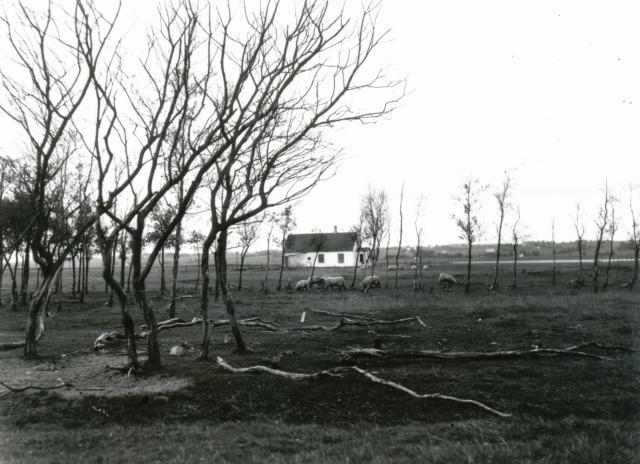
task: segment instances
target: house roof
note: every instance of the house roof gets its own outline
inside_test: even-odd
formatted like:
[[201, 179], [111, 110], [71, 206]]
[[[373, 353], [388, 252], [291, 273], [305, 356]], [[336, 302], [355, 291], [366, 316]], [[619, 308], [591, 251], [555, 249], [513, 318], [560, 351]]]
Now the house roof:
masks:
[[343, 251], [352, 251], [356, 240], [356, 234], [351, 232], [337, 233], [319, 233], [297, 234], [291, 234], [287, 237], [286, 248], [286, 252], [296, 252], [300, 253], [320, 251], [320, 252]]

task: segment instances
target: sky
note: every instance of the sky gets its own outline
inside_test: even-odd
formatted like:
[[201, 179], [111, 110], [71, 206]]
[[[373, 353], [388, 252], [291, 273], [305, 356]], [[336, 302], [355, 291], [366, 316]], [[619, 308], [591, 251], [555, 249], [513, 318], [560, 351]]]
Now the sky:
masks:
[[[414, 222], [418, 197], [424, 197], [420, 225], [424, 230], [423, 243], [430, 245], [460, 242], [452, 215], [462, 211], [453, 198], [461, 193], [462, 182], [470, 176], [489, 186], [483, 196], [479, 215], [485, 231], [481, 242], [495, 242], [496, 200], [491, 196], [507, 170], [513, 179], [512, 209], [507, 212], [507, 228], [519, 208], [524, 234], [531, 239], [550, 240], [552, 219], [556, 224], [556, 238], [561, 241], [574, 240], [573, 217], [577, 203], [581, 202], [588, 238], [595, 236], [593, 223], [606, 181], [621, 200], [618, 209], [623, 222], [619, 238], [626, 238], [629, 184], [640, 183], [640, 1], [554, 1], [486, 0], [390, 1], [382, 1], [378, 27], [391, 32], [370, 63], [373, 68], [383, 68], [389, 77], [406, 79], [407, 94], [396, 111], [373, 125], [350, 124], [331, 131], [326, 138], [344, 153], [335, 175], [296, 204], [297, 232], [348, 230], [358, 219], [361, 199], [369, 187], [385, 189], [390, 199], [392, 243], [397, 241], [400, 189], [404, 182], [404, 244], [415, 244]], [[133, 55], [145, 45], [140, 35], [149, 12], [159, 1], [125, 2], [123, 15], [127, 52]], [[283, 0], [283, 7], [295, 8], [295, 0]], [[349, 10], [361, 4], [349, 1]], [[640, 184], [636, 201], [640, 209]], [[11, 146], [10, 136], [1, 145]]]
[[[486, 230], [482, 241], [494, 241], [497, 204], [492, 196], [506, 169], [514, 179], [512, 204], [519, 209], [525, 232], [531, 239], [550, 239], [552, 217], [556, 223], [556, 237], [561, 240], [574, 240], [573, 219], [576, 203], [581, 202], [588, 236], [594, 235], [593, 222], [606, 180], [620, 198], [619, 215], [628, 217], [628, 184], [640, 182], [640, 23], [640, 2], [548, 1], [424, 1], [383, 3], [380, 22], [391, 29], [392, 40], [384, 46], [378, 58], [397, 77], [406, 77], [409, 92], [399, 110], [373, 127], [351, 126], [338, 132], [333, 140], [344, 148], [346, 156], [335, 177], [311, 193], [297, 209], [299, 229], [346, 230], [357, 218], [361, 196], [370, 185], [388, 191], [392, 210], [392, 240], [397, 240], [399, 192], [405, 181], [405, 243], [416, 243], [412, 230], [418, 195], [426, 196], [423, 224], [427, 244], [441, 244], [459, 241], [452, 215], [460, 210], [452, 198], [460, 193], [462, 181], [470, 175], [490, 186], [485, 195], [480, 216]], [[507, 213], [508, 223], [514, 218], [514, 210]]]

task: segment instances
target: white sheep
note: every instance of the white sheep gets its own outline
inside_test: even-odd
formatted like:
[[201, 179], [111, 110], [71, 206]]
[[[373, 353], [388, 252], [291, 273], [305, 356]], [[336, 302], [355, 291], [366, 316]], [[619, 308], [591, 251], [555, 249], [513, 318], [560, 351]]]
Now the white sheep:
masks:
[[314, 288], [312, 287], [317, 286], [321, 288], [324, 288], [324, 282], [323, 277], [318, 276], [314, 276], [312, 280], [311, 277], [307, 278], [307, 284], [309, 289]]
[[322, 277], [325, 287], [325, 288], [330, 287], [328, 288], [338, 287], [338, 289], [342, 290], [346, 289], [345, 282], [344, 278], [341, 276], [331, 276], [327, 275]]
[[387, 268], [388, 271], [393, 271], [397, 270], [397, 266], [395, 265], [389, 265]]
[[309, 287], [308, 285], [308, 281], [309, 280], [305, 279], [297, 282], [295, 287], [296, 291], [307, 291]]
[[367, 276], [363, 279], [362, 284], [362, 290], [365, 290], [367, 288], [380, 288], [381, 284], [380, 277], [376, 275], [372, 275], [374, 276]]
[[439, 276], [438, 281], [441, 286], [445, 286], [448, 288], [452, 285], [458, 285], [458, 283], [454, 276], [448, 273], [440, 273]]

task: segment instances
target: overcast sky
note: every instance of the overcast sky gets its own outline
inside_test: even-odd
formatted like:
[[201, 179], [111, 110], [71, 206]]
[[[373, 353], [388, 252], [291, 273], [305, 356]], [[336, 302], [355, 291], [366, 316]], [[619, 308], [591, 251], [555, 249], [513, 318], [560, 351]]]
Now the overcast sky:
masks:
[[[336, 176], [313, 192], [297, 210], [300, 230], [331, 230], [334, 224], [343, 230], [356, 220], [360, 198], [370, 184], [388, 190], [394, 214], [394, 231], [397, 226], [397, 204], [402, 181], [406, 178], [405, 217], [412, 222], [416, 199], [421, 193], [427, 197], [424, 225], [427, 243], [447, 243], [458, 241], [452, 214], [456, 209], [451, 197], [459, 192], [462, 179], [470, 173], [485, 183], [497, 184], [504, 170], [515, 169], [514, 203], [520, 206], [522, 220], [532, 238], [549, 239], [551, 218], [555, 217], [559, 239], [573, 240], [572, 219], [577, 201], [582, 201], [589, 235], [593, 235], [592, 221], [606, 177], [623, 201], [619, 211], [627, 217], [628, 184], [640, 180], [640, 1], [448, 1], [384, 2], [380, 21], [392, 30], [393, 41], [387, 44], [379, 57], [397, 76], [406, 76], [411, 93], [393, 116], [373, 127], [349, 126], [333, 139], [348, 153]], [[483, 206], [485, 241], [494, 240], [495, 200], [488, 194]], [[414, 233], [406, 239], [413, 243]]]
[[[388, 191], [392, 210], [392, 238], [397, 238], [399, 190], [405, 180], [405, 243], [414, 244], [413, 224], [417, 197], [425, 195], [423, 225], [427, 244], [460, 242], [452, 215], [460, 209], [453, 200], [466, 177], [471, 174], [485, 184], [497, 185], [505, 170], [511, 170], [515, 183], [512, 202], [520, 208], [523, 226], [531, 239], [550, 239], [551, 221], [555, 217], [558, 240], [574, 240], [572, 220], [577, 202], [582, 202], [589, 239], [594, 235], [592, 224], [606, 178], [622, 200], [618, 208], [624, 222], [628, 215], [628, 184], [640, 182], [640, 1], [620, 1], [487, 1], [483, 0], [383, 1], [379, 27], [391, 29], [390, 39], [378, 50], [375, 65], [386, 68], [389, 76], [407, 79], [408, 94], [396, 112], [373, 126], [349, 125], [329, 135], [329, 139], [345, 153], [336, 175], [296, 205], [298, 232], [344, 230], [356, 223], [361, 199], [369, 185]], [[126, 47], [131, 54], [144, 45], [141, 34], [159, 0], [125, 2], [122, 27], [128, 31]], [[488, 189], [480, 215], [486, 231], [482, 241], [495, 241], [496, 203]], [[285, 7], [293, 8], [294, 0], [282, 0]], [[5, 152], [13, 141], [5, 134]], [[626, 221], [619, 238], [626, 238]], [[114, 4], [97, 4], [110, 9]]]

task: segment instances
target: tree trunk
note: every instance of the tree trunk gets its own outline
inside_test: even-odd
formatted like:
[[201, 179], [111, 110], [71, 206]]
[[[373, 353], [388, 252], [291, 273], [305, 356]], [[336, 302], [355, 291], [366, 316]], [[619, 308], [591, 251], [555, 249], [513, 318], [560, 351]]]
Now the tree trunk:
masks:
[[165, 249], [164, 244], [161, 248], [160, 259], [161, 270], [160, 279], [160, 295], [163, 296], [165, 295], [166, 286], [165, 277]]
[[[125, 338], [127, 345], [127, 352], [130, 364], [134, 369], [139, 369], [139, 364], [137, 354], [136, 340], [135, 335], [135, 326], [132, 318], [127, 308], [127, 297], [122, 286], [114, 277], [114, 271], [115, 255], [110, 248], [116, 249], [113, 243], [103, 242], [100, 247], [103, 261], [103, 278], [112, 291], [117, 297], [120, 308], [121, 316], [121, 321], [123, 325]], [[122, 276], [122, 267], [121, 269], [121, 278]]]
[[217, 253], [216, 266], [216, 271], [218, 278], [220, 288], [227, 313], [230, 319], [232, 331], [237, 345], [237, 351], [242, 354], [249, 352], [244, 341], [237, 322], [235, 314], [235, 307], [231, 293], [229, 291], [227, 281], [227, 264], [226, 260], [227, 240], [227, 230], [221, 230], [218, 236], [216, 255]]
[[[504, 212], [502, 209], [501, 213], [499, 225], [498, 230], [498, 239], [496, 253], [496, 261], [494, 278], [492, 288], [494, 291], [498, 290], [499, 282], [499, 269], [501, 250], [501, 236], [503, 224], [504, 216]], [[515, 278], [514, 280], [514, 288], [515, 286]], [[514, 261], [515, 264], [515, 258]]]
[[30, 359], [38, 358], [37, 343], [44, 335], [45, 329], [45, 318], [47, 306], [51, 293], [52, 289], [51, 285], [55, 279], [57, 272], [51, 274], [51, 270], [46, 271], [48, 272], [43, 271], [39, 286], [37, 286], [31, 299], [29, 307], [25, 338], [24, 353], [25, 358]]
[[180, 249], [181, 236], [182, 234], [181, 221], [176, 225], [174, 254], [173, 258], [172, 277], [171, 300], [169, 311], [169, 318], [174, 318], [176, 313], [177, 284], [178, 276], [179, 259]]
[[198, 263], [200, 267], [199, 273], [202, 275], [202, 285], [200, 295], [200, 313], [202, 320], [202, 335], [200, 352], [197, 358], [203, 360], [208, 359], [209, 354], [211, 333], [209, 321], [208, 309], [209, 303], [209, 284], [210, 280], [209, 273], [209, 263], [210, 249], [215, 239], [216, 234], [213, 228], [203, 242], [202, 255], [202, 260]]
[[598, 293], [599, 289], [599, 267], [598, 269], [599, 261], [599, 254], [601, 246], [601, 239], [596, 241], [596, 244], [592, 273], [593, 285], [593, 289], [594, 293]]
[[145, 283], [141, 276], [141, 258], [143, 241], [142, 236], [142, 230], [141, 217], [138, 218], [139, 223], [135, 233], [131, 235], [132, 254], [134, 295], [144, 317], [147, 328], [147, 340], [148, 358], [146, 366], [153, 370], [161, 368], [162, 364], [158, 338], [158, 331], [157, 322], [151, 305], [147, 297], [147, 293]]
[[218, 256], [218, 252], [217, 248], [214, 252], [214, 261], [215, 275], [214, 277], [215, 283], [214, 300], [217, 301], [219, 300], [220, 292], [220, 283], [218, 271], [216, 267], [217, 265]]
[[582, 237], [578, 239], [579, 262], [579, 273], [577, 282], [581, 285], [584, 283], [583, 260], [583, 242]]
[[[242, 280], [244, 267], [244, 263], [246, 255], [246, 251], [243, 251], [240, 256], [240, 266], [239, 271], [238, 286], [238, 290], [242, 290]], [[279, 291], [280, 287], [278, 287]]]
[[[112, 246], [110, 266], [110, 273], [111, 279], [114, 279], [115, 271], [115, 266], [117, 250], [118, 242], [118, 236], [116, 236]], [[113, 307], [114, 301], [114, 289], [112, 285], [110, 285], [106, 278], [105, 283], [110, 289], [109, 296], [106, 307]], [[104, 263], [103, 266], [104, 269]]]
[[23, 260], [22, 272], [20, 289], [21, 291], [21, 306], [27, 306], [27, 302], [28, 286], [30, 270], [30, 258], [31, 246], [28, 236], [25, 247], [25, 254]]
[[14, 271], [12, 274], [11, 300], [11, 311], [18, 311], [18, 301], [17, 278], [17, 272], [19, 260], [19, 254], [16, 248], [15, 255]]
[[132, 275], [133, 265], [133, 260], [131, 260], [129, 266], [127, 281], [126, 288], [126, 292], [129, 293], [130, 291], [130, 287]]
[[84, 287], [85, 289], [84, 282], [85, 275], [84, 268], [85, 263], [84, 256], [84, 247], [82, 248], [79, 254], [78, 270], [79, 272], [78, 280], [79, 300], [80, 304], [84, 302]]
[[[194, 286], [194, 291], [198, 290], [199, 281], [200, 283], [201, 269], [200, 252], [198, 249], [197, 254], [197, 264], [196, 269], [197, 269], [195, 285]], [[207, 258], [207, 262], [208, 264], [208, 260]], [[205, 288], [206, 290], [206, 285]]]
[[639, 273], [640, 244], [636, 243], [634, 247], [634, 270], [632, 278], [629, 287], [631, 291], [637, 282]]
[[89, 288], [88, 282], [89, 278], [89, 266], [91, 258], [90, 252], [87, 248], [87, 252], [85, 254], [85, 266], [84, 270], [85, 274], [84, 281], [84, 291], [87, 295], [88, 294]]
[[355, 286], [356, 281], [357, 277], [357, 272], [360, 262], [359, 264], [359, 260], [361, 249], [361, 245], [359, 242], [357, 245], [353, 275], [352, 282], [350, 288], [354, 288]]
[[71, 298], [76, 298], [76, 262], [75, 258], [76, 258], [75, 254], [72, 254], [71, 257], [72, 278], [72, 280]]
[[126, 258], [126, 246], [125, 237], [121, 240], [120, 249], [120, 281], [119, 283], [121, 288], [124, 289], [125, 283]]

